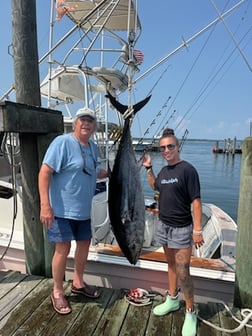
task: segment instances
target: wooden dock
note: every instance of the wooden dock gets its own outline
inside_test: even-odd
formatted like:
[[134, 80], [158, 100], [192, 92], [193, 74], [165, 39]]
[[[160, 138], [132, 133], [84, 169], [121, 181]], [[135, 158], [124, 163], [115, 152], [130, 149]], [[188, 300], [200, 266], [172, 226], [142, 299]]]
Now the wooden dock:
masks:
[[[50, 299], [52, 287], [52, 280], [37, 276], [27, 275], [12, 271], [0, 271], [0, 336], [18, 336], [32, 336], [41, 335], [54, 336], [71, 335], [76, 336], [80, 335], [87, 336], [91, 335], [96, 336], [145, 336], [180, 335], [184, 317], [184, 302], [181, 301], [181, 310], [162, 317], [152, 315], [152, 307], [162, 301], [162, 296], [157, 293], [150, 305], [139, 307], [127, 303], [124, 298], [125, 290], [121, 289], [101, 288], [101, 296], [95, 300], [70, 294], [70, 282], [65, 282], [65, 290], [72, 308], [72, 313], [64, 316], [58, 314], [53, 310]], [[199, 316], [219, 327], [229, 329], [237, 328], [239, 324], [232, 319], [224, 306], [220, 303], [209, 302], [196, 304]], [[209, 336], [214, 335], [229, 335], [229, 333], [223, 333], [205, 324], [199, 320], [197, 335]], [[231, 335], [252, 336], [252, 329], [245, 327], [240, 331], [236, 332]], [[240, 309], [231, 309], [237, 318], [242, 319]]]
[[231, 154], [233, 155], [238, 154], [242, 154], [242, 144], [239, 142], [238, 146], [236, 136], [232, 141], [229, 137], [229, 139], [225, 139], [224, 142], [223, 147], [220, 147], [219, 145], [219, 141], [216, 141], [216, 143], [213, 149], [212, 150], [214, 154], [220, 154], [218, 153], [225, 154]]

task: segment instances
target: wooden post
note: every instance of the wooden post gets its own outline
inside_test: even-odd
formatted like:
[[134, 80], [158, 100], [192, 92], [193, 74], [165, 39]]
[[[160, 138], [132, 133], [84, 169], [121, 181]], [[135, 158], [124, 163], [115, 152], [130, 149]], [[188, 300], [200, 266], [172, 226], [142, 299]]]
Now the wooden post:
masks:
[[[38, 61], [37, 38], [36, 13], [36, 0], [12, 0], [12, 39], [14, 55], [14, 66], [16, 93], [16, 101], [19, 103], [32, 104], [30, 105], [41, 106]], [[21, 160], [21, 167], [23, 204], [24, 222], [24, 240], [27, 270], [28, 274], [45, 275], [43, 228], [39, 218], [39, 197], [37, 185], [38, 173], [39, 169], [38, 162], [38, 155], [36, 134], [28, 133], [20, 133]]]
[[[53, 138], [58, 135], [63, 133], [64, 129], [63, 118], [62, 112], [58, 111], [36, 106], [5, 101], [0, 103], [0, 128], [3, 132], [14, 133], [24, 134], [33, 136], [36, 132], [36, 138], [38, 151], [35, 153], [38, 157], [38, 166], [40, 166], [45, 152]], [[44, 226], [41, 225], [39, 218], [37, 220], [38, 224], [30, 228], [28, 225], [24, 228], [26, 232], [24, 243], [25, 244], [26, 258], [27, 263], [30, 268], [33, 267], [30, 273], [34, 270], [33, 274], [37, 274], [36, 263], [36, 257], [41, 266], [39, 275], [40, 274], [50, 277], [52, 276], [51, 267], [51, 261], [54, 250], [54, 244], [50, 244], [48, 241]], [[32, 204], [32, 199], [28, 197], [22, 199], [24, 208], [32, 211], [31, 216], [34, 212], [39, 217], [39, 203], [37, 197]], [[31, 218], [26, 214], [23, 219], [25, 222], [35, 224], [35, 219]], [[34, 176], [34, 184], [32, 192], [36, 195], [37, 191], [37, 176]], [[38, 230], [41, 230], [42, 237], [37, 243]], [[33, 157], [30, 156], [27, 160], [29, 162], [33, 161]], [[43, 244], [36, 249], [35, 243]], [[30, 182], [28, 175], [24, 181]], [[31, 167], [35, 165], [30, 162]], [[28, 169], [23, 171], [29, 173]], [[43, 269], [44, 273], [41, 273], [41, 269]], [[28, 185], [29, 190], [32, 188]], [[27, 190], [27, 184], [25, 190]], [[29, 245], [31, 242], [32, 246]]]
[[233, 156], [236, 152], [236, 145], [237, 139], [238, 138], [234, 137], [232, 151]]
[[216, 141], [216, 146], [215, 147], [218, 153], [219, 149], [219, 141]]
[[[47, 228], [43, 227], [44, 247], [44, 255], [45, 261], [44, 259], [45, 275], [48, 277], [52, 277], [52, 259], [54, 251], [54, 244], [49, 242], [47, 238], [47, 234], [46, 229]], [[50, 134], [39, 136], [37, 138], [38, 142], [39, 162], [39, 166], [41, 165], [44, 155], [50, 143], [59, 133], [48, 133]], [[63, 121], [62, 123], [62, 129], [63, 127]]]
[[223, 153], [226, 153], [227, 147], [227, 138], [226, 140], [225, 138], [224, 143]]
[[244, 141], [242, 147], [242, 157], [241, 174], [239, 198], [238, 213], [238, 221], [237, 219], [238, 227], [237, 247], [236, 258], [236, 277], [235, 282], [234, 305], [241, 308], [252, 308], [252, 264], [251, 260], [252, 252], [252, 244], [251, 240], [252, 236], [252, 206], [251, 208], [252, 200], [252, 137], [247, 137]]

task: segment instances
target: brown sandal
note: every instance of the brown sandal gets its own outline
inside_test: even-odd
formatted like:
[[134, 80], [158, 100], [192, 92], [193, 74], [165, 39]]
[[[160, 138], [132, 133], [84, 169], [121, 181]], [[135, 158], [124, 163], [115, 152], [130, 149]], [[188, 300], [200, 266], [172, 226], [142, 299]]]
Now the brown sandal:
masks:
[[72, 310], [66, 298], [63, 293], [61, 294], [60, 294], [59, 298], [55, 298], [52, 292], [51, 297], [51, 299], [54, 310], [58, 313], [62, 315], [65, 315], [71, 313]]
[[98, 298], [100, 295], [100, 293], [96, 286], [91, 286], [85, 283], [85, 287], [79, 288], [77, 288], [73, 285], [72, 284], [71, 292], [75, 294], [79, 294], [92, 298]]

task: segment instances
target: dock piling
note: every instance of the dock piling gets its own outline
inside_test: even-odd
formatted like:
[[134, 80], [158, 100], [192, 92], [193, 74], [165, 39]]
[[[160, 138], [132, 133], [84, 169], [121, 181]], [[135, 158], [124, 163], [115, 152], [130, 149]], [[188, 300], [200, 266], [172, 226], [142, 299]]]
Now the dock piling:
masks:
[[251, 242], [252, 234], [252, 206], [251, 208], [252, 200], [252, 137], [247, 137], [244, 141], [242, 148], [242, 162], [241, 169], [240, 190], [239, 194], [238, 217], [237, 224], [238, 222], [238, 227], [236, 265], [235, 293], [234, 294], [234, 306], [239, 307], [248, 308], [252, 309], [252, 264], [251, 260], [252, 252], [252, 246]]

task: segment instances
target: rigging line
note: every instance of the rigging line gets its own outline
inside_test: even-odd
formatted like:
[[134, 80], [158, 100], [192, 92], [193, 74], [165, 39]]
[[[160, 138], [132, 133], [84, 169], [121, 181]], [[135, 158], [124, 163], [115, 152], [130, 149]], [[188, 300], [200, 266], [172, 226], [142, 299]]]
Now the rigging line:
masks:
[[[229, 55], [229, 57], [227, 57], [225, 62], [222, 65], [222, 66], [217, 69], [214, 75], [209, 76], [202, 88], [199, 92], [198, 95], [199, 96], [195, 98], [191, 106], [184, 115], [183, 117], [176, 126], [175, 130], [176, 129], [180, 126], [186, 116], [192, 109], [199, 100], [200, 98], [210, 85], [211, 83], [214, 79], [220, 72], [220, 71], [230, 58], [234, 52], [236, 50], [234, 49]], [[240, 41], [240, 44], [242, 41], [248, 33], [249, 32], [247, 32]], [[209, 35], [207, 41], [208, 41], [210, 37], [214, 30], [214, 28]], [[224, 49], [223, 54], [224, 56], [225, 49], [226, 51], [228, 46]], [[215, 72], [211, 71], [211, 74]], [[177, 95], [176, 95], [174, 99], [176, 99]], [[237, 31], [238, 29], [240, 27], [237, 27]], [[218, 63], [217, 61], [216, 68]], [[205, 48], [205, 44], [206, 44], [205, 42], [204, 46]], [[203, 102], [205, 100], [204, 98]], [[198, 105], [201, 106], [201, 105], [202, 104]], [[197, 107], [196, 111], [198, 109]], [[221, 59], [222, 55], [220, 58]], [[208, 85], [207, 83], [208, 81]]]
[[169, 123], [169, 122], [174, 116], [176, 112], [176, 109], [174, 110], [173, 111], [166, 122], [163, 124], [162, 128], [159, 128], [158, 132], [156, 134], [155, 132], [155, 137], [158, 137], [156, 136], [160, 137], [161, 135], [161, 133], [166, 127]]
[[151, 89], [146, 96], [146, 97], [152, 94], [153, 91], [163, 77], [165, 73], [166, 73], [168, 69], [171, 65], [169, 64], [161, 74], [160, 76], [154, 84]]
[[[192, 113], [190, 117], [190, 119], [194, 112], [195, 113], [198, 109], [199, 111], [200, 106], [205, 102], [208, 97], [210, 93], [211, 92], [216, 88], [219, 83], [223, 78], [226, 73], [230, 68], [235, 61], [239, 56], [238, 55], [230, 65], [227, 70], [223, 73], [221, 77], [215, 84], [212, 88], [210, 92], [208, 92], [208, 93], [193, 112]], [[233, 53], [235, 50], [234, 48]], [[210, 85], [209, 83], [208, 87]], [[196, 103], [195, 101], [195, 103], [194, 106]], [[202, 94], [203, 96], [203, 93]]]
[[[179, 89], [172, 102], [168, 111], [167, 110], [167, 114], [171, 108], [174, 104], [174, 103], [186, 82], [190, 75], [198, 60], [207, 44], [214, 30], [215, 29], [212, 29], [206, 41], [200, 51], [198, 55], [188, 73], [182, 84]], [[161, 124], [156, 134], [161, 133], [161, 132], [168, 124], [175, 111], [175, 109], [173, 113], [163, 126], [161, 129]], [[189, 112], [199, 99], [201, 96], [201, 94], [199, 94], [198, 98], [195, 98], [193, 105], [190, 107], [188, 112], [189, 114]], [[184, 115], [184, 116], [179, 122], [176, 126], [175, 129], [177, 129], [180, 125], [184, 119], [187, 114]], [[163, 118], [162, 123], [164, 120]], [[215, 28], [215, 27], [216, 26], [212, 27]], [[204, 93], [204, 90], [203, 91]]]
[[[161, 132], [166, 126], [170, 120], [173, 116], [176, 110], [173, 111], [170, 116], [166, 122], [163, 126], [161, 126], [163, 123], [166, 117], [174, 104], [174, 103], [181, 92], [193, 70], [195, 66], [207, 44], [214, 30], [215, 27], [215, 25], [209, 34], [206, 40], [193, 63], [187, 74], [177, 92], [171, 103], [171, 104], [165, 116], [162, 120], [155, 134], [160, 134]], [[180, 119], [180, 123], [182, 122]]]
[[[218, 61], [215, 68], [215, 70], [212, 70], [211, 73], [212, 75], [208, 77], [208, 78], [205, 82], [205, 87], [201, 92], [199, 95], [199, 97], [196, 102], [192, 105], [194, 106], [199, 99], [210, 85], [216, 76], [220, 74], [220, 71], [232, 56], [234, 53], [236, 49], [235, 47], [220, 67], [218, 69], [217, 67]], [[238, 55], [233, 61], [228, 68], [214, 86], [211, 90], [212, 91], [214, 89], [224, 76], [238, 57]], [[252, 25], [249, 29], [240, 40], [239, 43], [241, 43], [249, 33], [252, 28]], [[199, 109], [199, 108], [209, 95], [210, 93], [210, 91], [207, 95], [192, 114], [191, 115], [197, 110]], [[228, 45], [227, 45], [223, 52], [223, 54], [220, 58], [220, 60], [223, 56], [226, 49], [227, 50]], [[248, 45], [249, 41], [243, 46], [245, 47]], [[238, 32], [239, 27], [238, 25], [236, 32], [237, 30]], [[208, 85], [207, 83], [208, 81]]]
[[[186, 116], [192, 109], [203, 95], [210, 86], [213, 81], [220, 73], [220, 72], [231, 57], [235, 52], [236, 48], [235, 47], [226, 59], [218, 69], [216, 69], [215, 74], [213, 74], [209, 79], [207, 84], [206, 82], [204, 89], [202, 89], [199, 93], [197, 98], [195, 98], [195, 99], [191, 106], [186, 112], [183, 117], [177, 125], [175, 129], [177, 129], [180, 125]], [[211, 90], [200, 103], [197, 107], [192, 113], [191, 115], [196, 112], [203, 103], [207, 98], [209, 96], [210, 92], [212, 92], [218, 84], [223, 78], [224, 76], [238, 57], [239, 56], [237, 56], [222, 75], [212, 88]], [[249, 30], [243, 37], [240, 41], [240, 44], [242, 41], [246, 36], [252, 28], [252, 26]], [[247, 42], [246, 46], [249, 42]]]
[[[220, 21], [220, 18], [217, 18], [214, 20], [198, 32], [185, 41], [175, 49], [171, 52], [169, 53], [159, 61], [153, 65], [153, 66], [148, 69], [141, 75], [137, 78], [135, 79], [134, 83], [145, 77], [151, 72], [153, 71], [163, 63], [170, 57], [176, 53], [181, 49], [188, 46], [189, 43], [191, 42], [210, 28], [214, 25]], [[229, 15], [240, 6], [245, 2], [249, 0], [241, 0], [235, 5], [230, 9], [224, 13], [222, 15], [223, 18]]]
[[[212, 35], [216, 25], [214, 25], [213, 28], [209, 34], [208, 37], [205, 42], [198, 55], [193, 63], [193, 64], [185, 78], [181, 85], [170, 106], [168, 110], [166, 116], [174, 104], [178, 96], [182, 90], [186, 82], [190, 75], [198, 60], [206, 46], [211, 36]], [[161, 132], [168, 124], [171, 118], [174, 114], [175, 110], [174, 111], [166, 122], [161, 129], [161, 122], [159, 128], [156, 133], [156, 134], [161, 133]], [[175, 129], [179, 128], [178, 127], [182, 122], [184, 118], [184, 116], [179, 122]], [[164, 119], [164, 117], [162, 121], [163, 123]]]
[[225, 28], [230, 36], [236, 47], [240, 53], [249, 70], [252, 71], [252, 68], [249, 63], [245, 55], [241, 49], [234, 36], [231, 30], [230, 30], [223, 17], [216, 6], [213, 0], [210, 0], [210, 1], [215, 9], [221, 21], [222, 21]]
[[170, 95], [166, 100], [162, 107], [158, 112], [155, 117], [152, 121], [149, 126], [146, 130], [142, 137], [139, 139], [138, 144], [142, 143], [145, 135], [148, 134], [151, 127], [152, 126], [155, 124], [157, 118], [161, 115], [162, 111], [167, 105], [168, 101], [172, 98], [171, 97]]
[[[138, 144], [142, 143], [145, 136], [146, 135], [148, 134], [151, 127], [151, 126], [155, 124], [157, 118], [161, 115], [162, 111], [167, 105], [168, 101], [172, 98], [171, 97], [170, 95], [166, 100], [162, 107], [158, 112], [145, 131], [141, 138], [139, 139], [137, 144]], [[156, 87], [167, 71], [170, 66], [170, 63], [161, 74], [157, 80], [154, 84], [151, 89], [146, 96], [146, 97], [152, 94], [153, 91]], [[139, 133], [142, 134], [142, 132]], [[138, 119], [139, 121], [139, 116]], [[140, 123], [139, 126], [140, 128]]]

